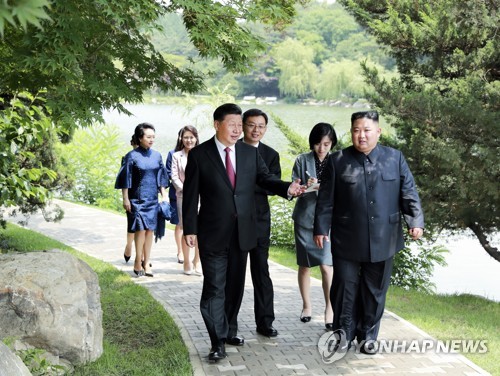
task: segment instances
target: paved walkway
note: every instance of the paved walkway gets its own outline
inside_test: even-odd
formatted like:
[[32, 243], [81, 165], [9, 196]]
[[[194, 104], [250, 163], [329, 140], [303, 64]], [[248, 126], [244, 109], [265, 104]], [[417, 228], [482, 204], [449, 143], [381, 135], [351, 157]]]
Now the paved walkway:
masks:
[[[253, 294], [250, 276], [248, 272], [246, 290], [239, 317], [240, 333], [246, 341], [243, 347], [227, 346], [228, 358], [215, 364], [208, 363], [207, 356], [210, 346], [209, 338], [199, 311], [199, 303], [203, 276], [187, 276], [182, 273], [182, 266], [176, 262], [176, 248], [172, 233], [169, 229], [164, 239], [153, 246], [152, 258], [154, 278], [134, 278], [132, 263], [124, 264], [123, 253], [125, 241], [126, 218], [112, 213], [61, 201], [55, 201], [65, 210], [65, 218], [58, 224], [45, 222], [40, 215], [32, 216], [27, 227], [67, 244], [78, 250], [111, 264], [129, 274], [135, 282], [148, 288], [150, 292], [165, 308], [177, 323], [188, 348], [195, 375], [368, 375], [389, 374], [398, 375], [409, 374], [432, 375], [475, 375], [487, 373], [461, 355], [433, 351], [401, 353], [401, 350], [372, 356], [362, 355], [353, 348], [341, 359], [329, 364], [324, 361], [318, 350], [318, 341], [330, 335], [324, 329], [322, 313], [323, 301], [320, 281], [312, 281], [313, 320], [306, 324], [300, 322], [301, 300], [297, 285], [296, 271], [270, 262], [271, 272], [275, 290], [275, 326], [280, 335], [273, 340], [256, 334], [253, 313]], [[427, 334], [395, 315], [386, 311], [383, 318], [379, 338], [403, 341], [431, 339]]]

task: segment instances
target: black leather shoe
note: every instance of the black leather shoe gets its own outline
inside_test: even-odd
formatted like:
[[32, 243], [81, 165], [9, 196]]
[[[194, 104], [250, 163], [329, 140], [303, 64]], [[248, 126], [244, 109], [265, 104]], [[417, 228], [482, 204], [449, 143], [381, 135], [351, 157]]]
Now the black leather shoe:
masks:
[[378, 351], [378, 346], [376, 346], [376, 341], [372, 340], [368, 340], [364, 342], [363, 342], [360, 348], [360, 353], [367, 355], [375, 355]]
[[243, 346], [244, 344], [244, 338], [238, 336], [234, 336], [226, 339], [225, 343], [229, 345], [236, 346]]
[[342, 341], [334, 341], [333, 344], [333, 353], [337, 353], [337, 352], [341, 353], [345, 353], [346, 352], [351, 348], [352, 344], [352, 342], [350, 341], [340, 340]]
[[278, 335], [278, 331], [273, 327], [271, 326], [269, 327], [257, 327], [256, 329], [257, 333], [258, 333], [264, 336], [271, 337], [275, 337]]
[[227, 357], [225, 350], [224, 344], [220, 344], [211, 348], [211, 349], [208, 356], [209, 361], [213, 362], [217, 362]]
[[131, 256], [128, 256], [125, 254], [123, 255], [126, 263], [128, 263], [129, 259], [130, 261]]
[[325, 326], [326, 330], [329, 331], [333, 331], [333, 323], [326, 323]]

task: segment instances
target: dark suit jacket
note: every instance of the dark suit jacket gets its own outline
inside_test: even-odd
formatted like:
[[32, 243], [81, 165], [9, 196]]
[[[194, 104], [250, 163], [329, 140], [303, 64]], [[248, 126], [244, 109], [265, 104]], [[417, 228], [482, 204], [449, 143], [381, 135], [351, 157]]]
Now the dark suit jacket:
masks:
[[[264, 189], [257, 185], [255, 193], [255, 200], [257, 219], [257, 235], [259, 239], [264, 240], [268, 247], [269, 244], [270, 230], [270, 223], [271, 219], [270, 212], [270, 208], [268, 199], [268, 195], [272, 195], [273, 193]], [[274, 175], [278, 178], [281, 178], [281, 171], [279, 154], [272, 148], [260, 142], [257, 148], [269, 171], [269, 173]]]
[[[213, 137], [209, 140], [192, 149], [188, 155], [184, 185], [183, 208], [183, 230], [186, 235], [193, 234], [197, 235], [200, 250], [215, 251], [228, 247], [231, 235], [237, 222], [238, 228], [239, 245], [242, 250], [249, 250], [255, 247], [257, 243], [255, 189], [256, 184], [283, 197], [287, 197], [287, 193], [290, 183], [284, 182], [269, 173], [265, 163], [255, 147], [239, 142], [235, 144], [236, 156], [236, 187], [233, 191], [224, 166]], [[200, 205], [198, 213], [198, 196], [200, 201]]]
[[404, 247], [401, 212], [409, 228], [424, 227], [424, 217], [412, 174], [401, 152], [391, 148], [377, 145], [367, 157], [351, 146], [330, 156], [324, 180], [320, 187], [316, 209], [314, 235], [327, 235], [331, 226], [332, 254], [350, 260], [364, 262], [376, 262], [387, 260]]

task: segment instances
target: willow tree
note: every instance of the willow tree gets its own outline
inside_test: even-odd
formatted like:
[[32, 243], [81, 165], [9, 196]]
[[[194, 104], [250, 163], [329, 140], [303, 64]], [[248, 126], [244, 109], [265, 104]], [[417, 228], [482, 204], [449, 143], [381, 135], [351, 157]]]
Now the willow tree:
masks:
[[[290, 23], [296, 12], [295, 5], [307, 0], [283, 0], [278, 3], [271, 0], [248, 1], [182, 0], [163, 1], [153, 0], [28, 0], [14, 1], [0, 3], [0, 155], [0, 206], [12, 206], [28, 202], [43, 206], [60, 177], [54, 173], [58, 162], [48, 157], [53, 137], [68, 137], [77, 126], [85, 126], [102, 118], [103, 111], [110, 109], [127, 112], [122, 103], [140, 103], [145, 92], [152, 88], [168, 92], [195, 93], [203, 87], [203, 76], [196, 68], [196, 59], [219, 58], [225, 68], [233, 72], [244, 72], [266, 47], [264, 42], [248, 30], [248, 23], [260, 22], [274, 28], [281, 28]], [[156, 50], [150, 39], [151, 31], [161, 28], [158, 18], [167, 13], [181, 14], [191, 41], [199, 53], [190, 66], [180, 68]]]
[[279, 72], [279, 89], [282, 94], [294, 98], [305, 98], [314, 93], [317, 81], [318, 70], [313, 62], [314, 56], [314, 51], [312, 47], [307, 46], [300, 41], [288, 38], [273, 47], [272, 54]]
[[382, 79], [377, 71], [363, 64], [367, 84], [376, 90], [370, 98], [394, 127], [417, 180], [428, 224], [435, 229], [445, 229], [453, 231], [471, 229], [485, 250], [496, 260], [500, 262], [500, 251], [488, 239], [499, 230], [499, 197], [500, 163], [499, 156], [500, 110], [500, 17], [498, 0], [403, 0], [395, 1], [365, 0], [361, 1], [341, 0], [341, 2], [396, 60], [400, 76], [390, 81]]

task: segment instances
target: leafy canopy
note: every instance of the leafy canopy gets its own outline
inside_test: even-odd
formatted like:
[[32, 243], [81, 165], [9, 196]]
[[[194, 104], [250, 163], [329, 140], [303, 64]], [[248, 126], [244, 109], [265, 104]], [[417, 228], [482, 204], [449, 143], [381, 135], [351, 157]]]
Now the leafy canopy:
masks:
[[49, 8], [44, 8], [49, 19], [38, 19], [39, 28], [28, 25], [26, 30], [6, 23], [0, 46], [0, 53], [2, 57], [0, 93], [3, 97], [12, 98], [13, 94], [22, 91], [27, 91], [35, 95], [41, 90], [45, 90], [47, 98], [46, 106], [52, 109], [51, 115], [54, 120], [70, 126], [76, 121], [84, 123], [101, 118], [102, 110], [114, 108], [126, 112], [121, 102], [140, 102], [145, 91], [151, 88], [157, 88], [164, 91], [197, 92], [203, 85], [203, 76], [192, 66], [178, 67], [156, 50], [150, 40], [152, 31], [162, 27], [157, 21], [161, 15], [176, 12], [181, 14], [190, 38], [201, 58], [219, 58], [228, 70], [238, 72], [246, 71], [252, 60], [266, 47], [262, 40], [249, 32], [245, 22], [261, 21], [279, 28], [290, 22], [295, 13], [295, 0], [249, 2], [233, 1], [222, 2], [203, 0], [165, 1], [143, 0], [127, 0], [119, 1], [97, 0], [82, 1], [72, 0], [54, 0]]
[[197, 70], [193, 59], [190, 65], [177, 66], [176, 61], [159, 52], [151, 42], [152, 31], [160, 29], [159, 17], [174, 12], [181, 15], [191, 41], [197, 50], [199, 58], [218, 58], [229, 71], [243, 72], [265, 47], [265, 43], [249, 31], [246, 23], [258, 21], [275, 28], [283, 28], [296, 14], [295, 5], [308, 0], [259, 0], [250, 2], [237, 0], [219, 1], [197, 0], [164, 1], [152, 0], [50, 0], [14, 0], [0, 2], [0, 60], [0, 127], [1, 131], [0, 154], [0, 205], [15, 206], [32, 200], [37, 204], [43, 204], [62, 179], [56, 159], [52, 157], [52, 142], [56, 136], [69, 139], [77, 126], [87, 126], [102, 118], [103, 110], [113, 109], [127, 112], [121, 103], [142, 101], [144, 93], [151, 89], [189, 93], [198, 92], [203, 86], [204, 76]]
[[455, 0], [441, 0], [362, 1], [340, 0], [380, 43], [387, 47], [391, 55], [395, 58], [400, 75], [390, 81], [382, 79], [377, 71], [367, 64], [363, 65], [367, 83], [375, 89], [371, 99], [392, 122], [419, 186], [428, 223], [431, 228], [456, 230], [471, 229], [489, 254], [500, 262], [500, 252], [488, 242], [487, 237], [499, 230], [499, 199], [500, 163], [498, 149], [500, 130], [500, 55], [499, 34], [500, 16], [497, 1]]

